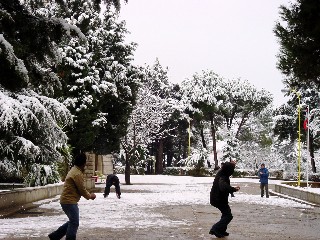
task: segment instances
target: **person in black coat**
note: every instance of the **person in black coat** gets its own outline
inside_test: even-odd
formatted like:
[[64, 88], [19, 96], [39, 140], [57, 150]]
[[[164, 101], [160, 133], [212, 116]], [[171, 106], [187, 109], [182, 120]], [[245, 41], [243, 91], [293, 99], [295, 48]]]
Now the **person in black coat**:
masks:
[[113, 185], [115, 186], [116, 194], [119, 200], [121, 195], [120, 187], [120, 183], [119, 179], [116, 175], [112, 174], [109, 174], [107, 177], [106, 182], [106, 186], [104, 192], [104, 198], [105, 198], [109, 195], [111, 186]]
[[227, 227], [233, 218], [230, 207], [228, 203], [228, 198], [229, 194], [237, 191], [241, 188], [239, 186], [235, 187], [230, 186], [230, 176], [233, 174], [235, 166], [235, 162], [225, 162], [217, 173], [212, 186], [210, 194], [210, 204], [215, 207], [219, 209], [221, 213], [221, 218], [218, 222], [213, 225], [209, 233], [209, 234], [214, 235], [219, 238], [221, 238], [230, 235], [227, 231]]

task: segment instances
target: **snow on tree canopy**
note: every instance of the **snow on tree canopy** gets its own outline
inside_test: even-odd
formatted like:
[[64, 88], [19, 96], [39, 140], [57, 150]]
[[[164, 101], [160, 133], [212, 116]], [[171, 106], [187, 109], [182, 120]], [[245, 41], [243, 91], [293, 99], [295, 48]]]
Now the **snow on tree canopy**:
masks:
[[22, 79], [26, 82], [28, 82], [29, 81], [28, 72], [25, 66], [23, 61], [21, 59], [17, 58], [14, 52], [14, 50], [11, 44], [4, 38], [3, 34], [0, 34], [0, 55], [4, 55], [6, 59], [12, 67], [14, 67], [15, 70]]

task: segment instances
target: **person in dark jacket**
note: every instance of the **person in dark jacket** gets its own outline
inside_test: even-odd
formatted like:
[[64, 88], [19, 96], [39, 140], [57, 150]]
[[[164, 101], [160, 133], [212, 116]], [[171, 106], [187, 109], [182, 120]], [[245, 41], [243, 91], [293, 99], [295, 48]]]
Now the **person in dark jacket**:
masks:
[[109, 195], [111, 186], [114, 185], [115, 187], [117, 198], [120, 199], [121, 194], [120, 187], [120, 183], [119, 179], [116, 175], [112, 174], [109, 174], [107, 177], [106, 182], [106, 186], [104, 192], [104, 198], [105, 198]]
[[230, 186], [230, 176], [233, 174], [235, 166], [235, 162], [225, 162], [217, 173], [212, 186], [210, 194], [210, 204], [215, 207], [219, 209], [221, 213], [221, 218], [218, 222], [214, 224], [208, 234], [214, 235], [219, 238], [222, 238], [229, 235], [227, 231], [227, 227], [233, 218], [230, 207], [228, 203], [228, 198], [229, 194], [237, 191], [241, 188], [239, 186], [235, 187]]
[[266, 193], [266, 198], [269, 198], [268, 185], [268, 181], [269, 173], [267, 168], [265, 168], [265, 164], [263, 163], [262, 162], [261, 167], [258, 172], [258, 175], [260, 179], [260, 185], [261, 193], [261, 197], [265, 196], [264, 195], [264, 189]]

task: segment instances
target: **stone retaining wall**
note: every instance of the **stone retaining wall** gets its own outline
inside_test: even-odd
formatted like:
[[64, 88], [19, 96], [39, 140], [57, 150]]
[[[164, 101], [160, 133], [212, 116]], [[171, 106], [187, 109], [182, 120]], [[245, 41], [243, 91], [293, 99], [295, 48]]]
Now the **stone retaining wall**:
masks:
[[281, 184], [275, 184], [275, 192], [277, 192], [283, 194], [300, 199], [306, 201], [320, 205], [320, 194], [308, 191], [305, 189], [292, 186], [288, 186]]
[[[21, 206], [27, 204], [41, 200], [53, 197], [62, 193], [63, 187], [63, 183], [59, 183], [57, 184], [50, 184], [45, 186], [35, 187], [30, 187], [15, 189], [13, 190], [0, 192], [0, 210], [3, 209]], [[91, 189], [95, 187], [94, 179], [86, 179], [86, 188]]]

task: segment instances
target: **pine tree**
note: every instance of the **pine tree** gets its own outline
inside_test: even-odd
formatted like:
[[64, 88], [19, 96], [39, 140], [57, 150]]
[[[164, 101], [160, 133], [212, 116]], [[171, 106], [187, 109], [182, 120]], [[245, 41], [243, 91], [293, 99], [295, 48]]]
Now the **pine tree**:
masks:
[[66, 147], [67, 137], [62, 128], [71, 123], [71, 114], [64, 106], [52, 97], [61, 84], [54, 68], [58, 62], [58, 53], [56, 43], [68, 32], [77, 34], [77, 29], [73, 29], [61, 19], [51, 19], [44, 16], [40, 13], [36, 14], [32, 9], [42, 5], [37, 1], [29, 1], [29, 4], [22, 4], [17, 0], [0, 0], [0, 112], [0, 166], [4, 168], [6, 164], [11, 164], [20, 178], [24, 176], [21, 171], [29, 172], [34, 164], [50, 164], [57, 161], [62, 157], [60, 152], [62, 148]]
[[287, 78], [286, 81], [289, 86], [293, 89], [305, 84], [309, 85], [309, 83], [314, 82], [319, 90], [320, 80], [320, 14], [320, 2], [317, 0], [297, 0], [295, 3], [291, 3], [289, 7], [281, 6], [280, 11], [281, 19], [282, 21], [277, 23], [274, 31], [279, 40], [281, 48], [280, 48], [278, 67]]
[[[58, 67], [59, 74], [64, 80], [64, 87], [60, 99], [70, 110], [74, 117], [74, 123], [73, 127], [69, 132], [70, 142], [75, 147], [75, 151], [84, 150], [102, 154], [110, 153], [119, 149], [119, 138], [124, 135], [131, 106], [134, 102], [135, 90], [135, 76], [137, 72], [136, 68], [131, 64], [131, 57], [135, 48], [135, 44], [131, 43], [125, 44], [125, 35], [128, 33], [125, 27], [125, 23], [117, 20], [118, 16], [109, 6], [101, 18], [94, 1], [77, 0], [68, 3], [63, 7], [69, 11], [57, 8], [51, 13], [55, 16], [62, 17], [71, 24], [78, 27], [86, 37], [86, 41], [77, 38], [73, 38], [64, 42], [60, 47], [62, 55], [62, 62]], [[51, 9], [50, 3], [46, 8]]]

